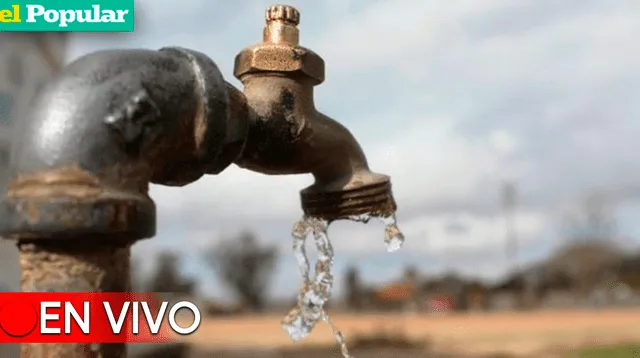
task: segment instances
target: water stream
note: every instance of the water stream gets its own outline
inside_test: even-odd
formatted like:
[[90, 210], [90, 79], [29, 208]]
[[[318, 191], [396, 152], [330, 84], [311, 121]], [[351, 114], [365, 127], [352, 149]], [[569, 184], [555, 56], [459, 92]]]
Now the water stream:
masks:
[[[296, 306], [292, 308], [282, 321], [282, 326], [292, 340], [297, 342], [310, 334], [317, 322], [322, 321], [326, 322], [332, 330], [334, 336], [341, 349], [342, 354], [344, 358], [353, 358], [349, 353], [343, 335], [334, 325], [324, 308], [325, 303], [331, 298], [331, 292], [333, 285], [333, 278], [332, 271], [334, 252], [327, 233], [329, 224], [326, 220], [312, 217], [304, 217], [295, 223], [292, 231], [293, 241], [293, 249], [303, 281], [298, 297]], [[388, 252], [392, 252], [398, 250], [404, 242], [404, 236], [397, 226], [395, 215], [387, 217], [381, 217], [366, 214], [348, 218], [352, 221], [367, 223], [374, 217], [385, 223], [384, 242]], [[313, 236], [318, 256], [316, 263], [313, 278], [310, 273], [310, 263], [306, 251], [306, 240], [309, 235]]]

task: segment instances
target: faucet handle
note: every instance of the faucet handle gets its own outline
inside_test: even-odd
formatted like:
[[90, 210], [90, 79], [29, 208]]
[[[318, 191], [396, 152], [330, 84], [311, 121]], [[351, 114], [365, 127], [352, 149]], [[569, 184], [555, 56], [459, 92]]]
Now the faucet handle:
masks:
[[236, 56], [234, 68], [235, 77], [242, 80], [243, 76], [250, 73], [301, 73], [310, 78], [316, 85], [324, 82], [324, 60], [317, 54], [310, 50], [300, 46], [300, 31], [298, 27], [300, 20], [300, 13], [296, 8], [286, 5], [272, 5], [266, 9], [265, 14], [266, 23], [263, 29], [262, 42], [244, 49]]
[[299, 46], [299, 32], [298, 25], [300, 21], [300, 12], [294, 7], [286, 5], [274, 5], [267, 8], [265, 13], [266, 25], [263, 31], [263, 43], [268, 44], [276, 44], [294, 46]]
[[297, 9], [292, 6], [284, 5], [273, 5], [266, 9], [265, 18], [267, 23], [275, 21], [282, 21], [290, 24], [294, 26], [299, 25], [300, 21], [300, 13]]

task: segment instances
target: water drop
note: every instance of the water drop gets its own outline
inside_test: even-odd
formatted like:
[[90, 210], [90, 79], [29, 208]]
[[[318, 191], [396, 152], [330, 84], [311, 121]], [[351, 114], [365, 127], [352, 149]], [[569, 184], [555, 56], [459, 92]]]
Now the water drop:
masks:
[[359, 215], [351, 216], [350, 215], [349, 220], [356, 222], [368, 223], [370, 220], [372, 216], [369, 214], [361, 214]]
[[398, 227], [395, 215], [392, 215], [388, 217], [382, 217], [380, 218], [386, 225], [384, 233], [384, 242], [388, 252], [392, 252], [396, 251], [400, 249], [404, 243], [405, 239], [403, 234]]
[[[303, 279], [303, 283], [298, 296], [297, 303], [288, 313], [282, 321], [282, 327], [292, 340], [296, 342], [308, 336], [318, 321], [324, 321], [331, 329], [335, 339], [341, 349], [342, 357], [347, 358], [353, 358], [349, 353], [342, 333], [337, 329], [324, 309], [325, 303], [330, 299], [334, 278], [332, 274], [332, 270], [334, 253], [332, 245], [327, 233], [329, 222], [321, 219], [306, 216], [294, 224], [292, 231], [293, 241], [293, 249], [296, 260]], [[384, 242], [389, 252], [400, 249], [404, 241], [404, 236], [397, 226], [395, 215], [385, 217], [369, 214], [363, 214], [349, 217], [349, 220], [357, 222], [368, 223], [372, 217], [376, 217], [385, 223]], [[310, 265], [306, 250], [306, 240], [309, 235], [313, 236], [318, 255], [313, 278], [310, 274]]]
[[306, 319], [298, 308], [292, 308], [282, 322], [282, 326], [285, 331], [291, 339], [295, 342], [297, 342], [309, 335], [316, 322]]
[[[333, 261], [333, 248], [327, 234], [328, 222], [317, 218], [304, 217], [294, 225], [292, 232], [294, 240], [294, 253], [303, 278], [303, 284], [298, 297], [297, 305], [289, 311], [288, 315], [282, 320], [282, 327], [294, 341], [299, 341], [308, 335], [318, 321], [323, 320], [325, 316], [324, 305], [330, 299], [333, 282], [333, 276], [331, 272]], [[306, 238], [309, 234], [313, 235], [318, 255], [313, 279], [309, 276], [310, 266], [305, 247]]]

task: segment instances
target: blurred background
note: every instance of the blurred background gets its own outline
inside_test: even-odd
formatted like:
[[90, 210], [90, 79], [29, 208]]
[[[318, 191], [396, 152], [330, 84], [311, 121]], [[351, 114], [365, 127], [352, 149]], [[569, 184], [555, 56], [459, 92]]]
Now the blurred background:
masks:
[[[290, 0], [301, 12], [301, 43], [326, 59], [327, 79], [316, 91], [316, 106], [348, 127], [361, 142], [373, 170], [391, 175], [398, 207], [398, 220], [407, 240], [403, 250], [389, 254], [383, 244], [383, 223], [333, 223], [329, 232], [335, 249], [335, 293], [329, 311], [357, 357], [436, 357], [525, 356], [636, 357], [640, 349], [640, 153], [635, 144], [640, 131], [640, 4], [631, 0], [459, 0], [444, 2], [412, 0], [326, 0], [321, 2]], [[134, 245], [135, 284], [136, 290], [174, 292], [197, 300], [208, 316], [199, 332], [187, 339], [192, 356], [214, 352], [221, 356], [340, 357], [329, 328], [320, 325], [306, 341], [294, 346], [278, 324], [295, 300], [301, 280], [292, 251], [291, 226], [301, 215], [298, 191], [312, 183], [311, 176], [270, 177], [233, 167], [183, 188], [151, 187], [159, 212], [157, 237]], [[107, 48], [158, 48], [173, 44], [202, 51], [216, 61], [228, 81], [242, 88], [232, 75], [234, 56], [244, 47], [260, 41], [267, 1], [140, 0], [136, 12], [136, 31], [130, 34], [0, 33], [0, 103], [0, 171], [6, 174], [13, 128], [35, 90], [65, 64], [89, 52]], [[0, 287], [6, 291], [20, 288], [16, 250], [9, 241], [1, 244]], [[176, 350], [167, 357], [182, 357]]]

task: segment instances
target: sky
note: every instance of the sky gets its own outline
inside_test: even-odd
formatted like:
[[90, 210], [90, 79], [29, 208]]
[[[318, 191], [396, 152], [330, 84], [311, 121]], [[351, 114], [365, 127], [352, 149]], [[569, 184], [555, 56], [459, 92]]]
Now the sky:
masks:
[[[376, 284], [400, 277], [406, 265], [416, 265], [424, 274], [452, 270], [488, 278], [499, 277], [512, 262], [505, 257], [505, 218], [501, 209], [500, 193], [502, 182], [515, 182], [518, 195], [514, 221], [518, 240], [517, 262], [541, 259], [566, 238], [566, 218], [581, 214], [586, 197], [599, 195], [617, 221], [617, 239], [632, 247], [639, 244], [640, 153], [635, 143], [640, 134], [640, 4], [637, 0], [455, 0], [447, 1], [393, 0], [351, 1], [347, 0], [289, 1], [301, 11], [301, 44], [321, 55], [326, 63], [326, 81], [315, 90], [317, 107], [349, 128], [362, 145], [373, 171], [390, 175], [398, 207], [398, 222], [406, 237], [405, 247], [397, 253], [387, 253], [383, 244], [383, 224], [333, 223], [329, 231], [336, 253], [336, 288], [339, 295], [341, 276], [348, 264], [357, 265], [366, 281]], [[158, 235], [133, 247], [135, 255], [149, 271], [153, 254], [166, 249], [184, 254], [183, 270], [201, 280], [203, 292], [219, 297], [227, 292], [201, 258], [206, 248], [242, 230], [253, 230], [264, 243], [278, 244], [282, 255], [270, 293], [283, 298], [295, 295], [299, 281], [291, 249], [290, 227], [301, 215], [298, 192], [312, 183], [312, 176], [268, 176], [232, 167], [217, 176], [208, 176], [183, 188], [152, 187], [151, 194], [158, 206]], [[240, 50], [261, 40], [264, 11], [271, 2], [252, 0], [221, 1], [207, 0], [171, 0], [140, 0], [135, 33], [109, 37], [101, 35], [75, 35], [70, 44], [68, 61], [95, 50], [110, 48], [158, 48], [175, 44], [207, 53], [219, 66], [228, 82], [242, 88], [232, 75], [233, 59]]]

